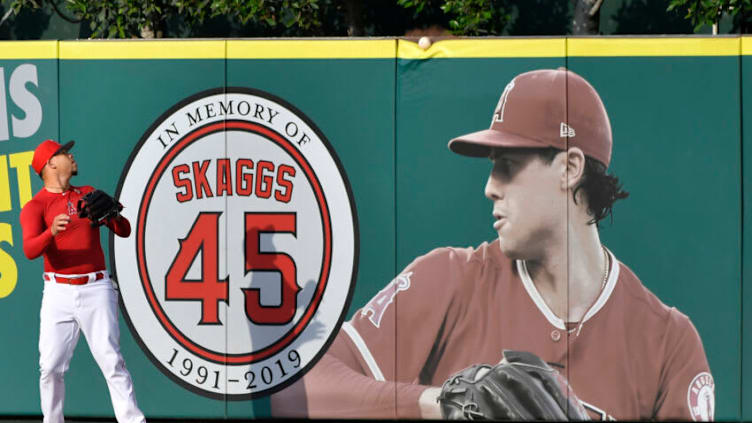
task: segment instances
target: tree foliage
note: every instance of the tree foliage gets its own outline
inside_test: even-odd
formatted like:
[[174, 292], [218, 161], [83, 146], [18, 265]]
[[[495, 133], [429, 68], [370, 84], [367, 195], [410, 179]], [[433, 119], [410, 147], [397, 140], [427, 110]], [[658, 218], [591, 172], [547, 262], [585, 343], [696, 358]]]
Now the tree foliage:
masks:
[[604, 0], [579, 0], [575, 2], [572, 30], [573, 34], [578, 35], [592, 35], [599, 34], [600, 18], [600, 10]]
[[724, 13], [736, 18], [748, 16], [752, 13], [752, 0], [671, 0], [667, 9], [669, 11], [674, 11], [686, 10], [685, 18], [691, 21], [694, 26], [695, 33], [704, 26], [717, 24]]
[[567, 3], [559, 0], [422, 0], [0, 0], [10, 6], [9, 14], [34, 9], [52, 9], [66, 20], [88, 26], [91, 32], [81, 31], [80, 35], [101, 38], [161, 37], [165, 36], [190, 37], [222, 36], [238, 37], [365, 36], [401, 35], [431, 28], [434, 34], [445, 34], [447, 30], [456, 35], [466, 36], [533, 35], [550, 35], [563, 34], [574, 27], [570, 11], [585, 10], [590, 12], [582, 33], [598, 33], [598, 11], [603, 0], [573, 0]]
[[[332, 2], [324, 0], [283, 0], [279, 1], [269, 0], [215, 0], [211, 2], [212, 16], [223, 15], [236, 17], [244, 24], [250, 22], [263, 23], [272, 28], [281, 25], [288, 28], [295, 26], [304, 30], [311, 30], [322, 26], [322, 16], [323, 8], [330, 6]], [[204, 0], [203, 3], [208, 3]]]
[[17, 14], [24, 9], [38, 9], [49, 3], [61, 17], [72, 22], [82, 21], [89, 23], [93, 38], [161, 37], [167, 23], [178, 20], [188, 28], [198, 27], [217, 17], [228, 18], [244, 26], [251, 26], [268, 36], [374, 35], [367, 27], [391, 27], [387, 22], [373, 22], [373, 18], [388, 21], [390, 17], [384, 16], [383, 9], [393, 6], [391, 12], [400, 11], [405, 15], [411, 12], [417, 25], [439, 24], [448, 26], [456, 35], [500, 35], [510, 20], [510, 7], [507, 0], [9, 0], [10, 12]]
[[500, 35], [511, 18], [510, 7], [502, 1], [476, 0], [397, 0], [398, 4], [409, 9], [414, 9], [416, 14], [420, 14], [432, 9], [438, 8], [449, 17], [449, 25], [452, 32], [457, 35]]
[[223, 16], [238, 20], [243, 24], [251, 24], [264, 27], [272, 34], [279, 33], [282, 29], [295, 27], [302, 35], [306, 34], [315, 35], [317, 29], [322, 26], [322, 19], [327, 8], [333, 6], [334, 0], [65, 0], [62, 7], [57, 0], [11, 0], [10, 11], [17, 14], [23, 9], [28, 8], [37, 9], [47, 3], [51, 4], [58, 14], [70, 21], [87, 21], [92, 31], [92, 37], [102, 38], [160, 37], [167, 21], [179, 18], [186, 26], [197, 26], [214, 17]]

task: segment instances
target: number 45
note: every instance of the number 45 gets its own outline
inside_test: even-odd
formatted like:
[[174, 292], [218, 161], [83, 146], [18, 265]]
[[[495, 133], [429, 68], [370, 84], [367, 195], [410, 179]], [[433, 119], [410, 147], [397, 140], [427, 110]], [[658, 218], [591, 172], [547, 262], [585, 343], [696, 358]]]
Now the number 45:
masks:
[[[198, 325], [221, 325], [218, 308], [220, 300], [228, 304], [229, 292], [228, 278], [219, 281], [218, 272], [219, 248], [219, 218], [222, 212], [200, 212], [186, 238], [179, 240], [179, 249], [166, 275], [165, 300], [170, 301], [201, 301], [201, 318]], [[296, 235], [296, 213], [245, 213], [244, 220], [245, 237], [244, 246], [245, 258], [244, 275], [254, 271], [277, 272], [280, 276], [281, 301], [279, 305], [260, 305], [260, 288], [241, 288], [244, 294], [246, 316], [252, 323], [267, 325], [280, 325], [289, 323], [293, 319], [297, 306], [297, 293], [301, 290], [297, 284], [296, 266], [294, 260], [287, 254], [276, 252], [260, 252], [260, 236], [264, 233], [289, 233]], [[201, 280], [186, 279], [186, 275], [199, 252], [201, 253]]]

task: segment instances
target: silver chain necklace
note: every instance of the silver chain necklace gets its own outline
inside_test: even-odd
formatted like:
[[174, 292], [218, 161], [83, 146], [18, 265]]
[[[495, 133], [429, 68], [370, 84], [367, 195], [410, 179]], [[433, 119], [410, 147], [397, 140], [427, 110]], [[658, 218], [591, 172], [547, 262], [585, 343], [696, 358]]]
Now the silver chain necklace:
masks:
[[[602, 293], [604, 289], [608, 279], [608, 275], [610, 266], [610, 258], [604, 246], [600, 245], [604, 254], [604, 259], [605, 263], [603, 276], [602, 281], [600, 288], [599, 293], [593, 302], [579, 321], [577, 326], [576, 331], [576, 336], [580, 336], [579, 335], [583, 326], [585, 317], [590, 309], [591, 309]], [[568, 329], [568, 333], [573, 333], [576, 328]]]

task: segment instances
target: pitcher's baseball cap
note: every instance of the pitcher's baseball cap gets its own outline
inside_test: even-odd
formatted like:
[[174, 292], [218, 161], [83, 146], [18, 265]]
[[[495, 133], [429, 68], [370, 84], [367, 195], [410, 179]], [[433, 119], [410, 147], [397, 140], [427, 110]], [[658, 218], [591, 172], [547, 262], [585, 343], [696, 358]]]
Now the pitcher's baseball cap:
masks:
[[74, 141], [70, 141], [63, 145], [61, 145], [55, 141], [48, 139], [39, 144], [39, 146], [35, 149], [32, 161], [32, 167], [37, 174], [40, 175], [42, 170], [46, 164], [53, 156], [62, 152], [70, 150], [73, 146], [75, 142]]
[[494, 111], [490, 128], [451, 139], [448, 146], [455, 153], [475, 157], [488, 157], [492, 147], [513, 147], [541, 148], [552, 147], [563, 150], [569, 147], [579, 147], [584, 153], [608, 166], [610, 162], [612, 147], [612, 136], [610, 123], [604, 105], [594, 88], [583, 77], [563, 68], [553, 70], [535, 70], [518, 75], [506, 86]]

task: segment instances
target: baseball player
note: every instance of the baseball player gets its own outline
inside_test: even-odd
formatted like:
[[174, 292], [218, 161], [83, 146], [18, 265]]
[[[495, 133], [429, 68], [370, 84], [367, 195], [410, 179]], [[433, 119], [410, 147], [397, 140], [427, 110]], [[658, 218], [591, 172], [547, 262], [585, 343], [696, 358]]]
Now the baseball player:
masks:
[[526, 351], [558, 368], [592, 419], [659, 419], [713, 420], [714, 384], [699, 335], [689, 319], [675, 308], [665, 305], [643, 285], [634, 273], [600, 242], [597, 223], [610, 214], [614, 201], [627, 197], [616, 177], [605, 173], [611, 159], [612, 137], [608, 115], [595, 89], [579, 75], [565, 69], [532, 71], [518, 75], [507, 85], [493, 113], [490, 128], [450, 140], [449, 150], [462, 155], [491, 159], [492, 167], [485, 188], [498, 238], [475, 248], [440, 248], [416, 259], [345, 324], [324, 357], [301, 381], [271, 398], [274, 415], [325, 417], [357, 417], [440, 418], [439, 389], [448, 378], [475, 363], [499, 363], [503, 350]]
[[[137, 406], [130, 374], [127, 370], [119, 346], [119, 329], [117, 311], [118, 295], [105, 267], [104, 256], [101, 248], [99, 227], [78, 215], [77, 203], [95, 188], [88, 186], [71, 186], [70, 179], [77, 174], [78, 166], [70, 151], [74, 141], [61, 145], [51, 140], [45, 140], [35, 150], [32, 161], [33, 170], [43, 179], [43, 188], [21, 209], [20, 220], [23, 232], [23, 247], [25, 255], [31, 260], [44, 255], [44, 286], [40, 317], [39, 351], [41, 407], [45, 423], [63, 423], [63, 408], [65, 392], [64, 375], [68, 367], [81, 330], [83, 331], [92, 354], [106, 379], [117, 421], [121, 423], [145, 422], [144, 416]], [[106, 221], [106, 226], [118, 236], [127, 237], [130, 233], [130, 224], [126, 218], [118, 215]]]

